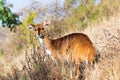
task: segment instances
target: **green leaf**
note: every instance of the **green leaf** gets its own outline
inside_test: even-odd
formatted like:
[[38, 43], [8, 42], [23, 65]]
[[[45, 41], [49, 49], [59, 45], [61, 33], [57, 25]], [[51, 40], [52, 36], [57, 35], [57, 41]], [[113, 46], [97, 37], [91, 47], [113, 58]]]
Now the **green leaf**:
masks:
[[4, 9], [1, 5], [0, 8], [0, 12], [4, 10]]
[[[19, 16], [17, 14], [13, 14], [10, 9], [9, 7], [5, 6], [4, 1], [2, 0], [0, 0], [0, 20], [2, 21], [2, 25], [3, 27], [6, 26], [10, 28], [12, 30], [13, 29], [14, 30], [15, 29], [15, 25], [18, 25], [22, 23], [19, 21]], [[11, 5], [12, 7], [12, 4]]]
[[9, 11], [8, 16], [10, 18], [12, 18], [12, 15]]
[[3, 14], [2, 19], [5, 23], [7, 21], [7, 17], [4, 15]]

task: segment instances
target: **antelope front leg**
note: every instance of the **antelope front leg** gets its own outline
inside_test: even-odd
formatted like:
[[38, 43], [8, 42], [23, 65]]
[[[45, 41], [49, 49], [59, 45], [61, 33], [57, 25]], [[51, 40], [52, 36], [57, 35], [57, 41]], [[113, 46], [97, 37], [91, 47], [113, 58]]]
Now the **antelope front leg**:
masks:
[[73, 70], [74, 68], [72, 64], [68, 65], [70, 66], [70, 80], [73, 79]]
[[80, 72], [79, 69], [79, 64], [75, 64], [74, 68], [75, 70], [75, 80], [78, 80]]

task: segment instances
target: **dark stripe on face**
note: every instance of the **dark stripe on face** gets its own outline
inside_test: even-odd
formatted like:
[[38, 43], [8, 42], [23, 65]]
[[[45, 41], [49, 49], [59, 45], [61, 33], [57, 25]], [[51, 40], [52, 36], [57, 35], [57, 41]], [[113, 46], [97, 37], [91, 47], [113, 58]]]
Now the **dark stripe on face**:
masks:
[[40, 35], [40, 28], [38, 28], [38, 35]]

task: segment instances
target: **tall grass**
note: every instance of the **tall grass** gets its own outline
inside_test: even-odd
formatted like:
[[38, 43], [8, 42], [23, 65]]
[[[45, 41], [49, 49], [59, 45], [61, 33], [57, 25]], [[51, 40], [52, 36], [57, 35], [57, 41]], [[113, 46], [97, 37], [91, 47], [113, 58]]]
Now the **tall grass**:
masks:
[[[94, 1], [95, 0], [80, 0], [80, 5], [76, 8], [75, 8], [68, 12], [70, 13], [66, 15], [68, 16], [64, 19], [66, 20], [62, 20], [61, 23], [60, 21], [61, 25], [59, 25], [56, 27], [55, 28], [59, 27], [57, 28], [61, 27], [61, 29], [66, 29], [63, 31], [69, 31], [70, 34], [70, 29], [71, 27], [75, 28], [73, 32], [78, 32], [79, 30], [79, 32], [87, 27], [91, 24], [98, 20], [101, 21], [104, 19], [102, 18], [107, 18], [107, 19], [111, 17], [111, 16], [115, 16], [119, 14], [120, 8], [119, 4], [120, 0], [111, 0], [105, 1], [107, 0], [101, 0], [101, 2], [100, 3], [96, 5]], [[73, 2], [73, 0], [70, 1]], [[69, 10], [69, 8], [67, 9]], [[72, 6], [72, 3], [71, 4]], [[62, 25], [63, 24], [65, 25]]]
[[[22, 31], [20, 32], [23, 32], [21, 38], [23, 39], [26, 46], [24, 54], [25, 54], [25, 60], [19, 62], [23, 65], [22, 69], [18, 69], [17, 65], [21, 65], [19, 64], [13, 65], [10, 70], [12, 70], [8, 73], [6, 73], [3, 77], [1, 74], [0, 79], [5, 80], [3, 79], [10, 80], [69, 80], [70, 78], [70, 74], [71, 68], [67, 65], [63, 65], [63, 63], [60, 64], [62, 65], [57, 65], [50, 57], [50, 56], [45, 55], [45, 53], [38, 41], [38, 40], [35, 34], [29, 30], [29, 24], [33, 24], [32, 22], [37, 13], [36, 12], [32, 14], [29, 14], [25, 21], [22, 25]], [[69, 15], [64, 21], [56, 22], [53, 21], [53, 23], [50, 28], [46, 29], [46, 35], [48, 32], [48, 35], [52, 35], [51, 37], [55, 36], [59, 36], [60, 37], [63, 33], [65, 34], [69, 33], [70, 29], [74, 30], [74, 28], [81, 29], [79, 30], [83, 29], [81, 27], [85, 28], [85, 27], [89, 26], [89, 24], [101, 18], [108, 18], [115, 15], [119, 12], [119, 0], [113, 1], [114, 0], [105, 1], [107, 0], [102, 0], [102, 2], [98, 5], [80, 5], [75, 11], [70, 14]], [[120, 59], [119, 50], [120, 36], [117, 35], [117, 38], [116, 35], [118, 33], [119, 35], [120, 34], [119, 27], [116, 31], [117, 33], [113, 36], [112, 39], [108, 39], [111, 34], [112, 33], [109, 33], [109, 30], [103, 32], [105, 36], [107, 39], [103, 40], [102, 38], [104, 38], [103, 35], [100, 39], [98, 35], [99, 34], [93, 33], [96, 34], [97, 38], [96, 42], [99, 40], [97, 39], [101, 40], [99, 42], [102, 40], [107, 46], [103, 46], [98, 48], [100, 50], [99, 48], [103, 49], [100, 52], [101, 56], [100, 61], [96, 64], [95, 64], [94, 68], [92, 68], [88, 66], [83, 67], [83, 71], [80, 76], [79, 79], [88, 80], [106, 80], [104, 79], [111, 80], [120, 80], [120, 67], [119, 57]], [[15, 49], [19, 50], [17, 51], [21, 50], [21, 46], [19, 46]], [[3, 68], [0, 67], [0, 71], [4, 73]], [[2, 51], [0, 54], [0, 58], [2, 58]], [[74, 66], [73, 68], [73, 74], [74, 76], [75, 75], [74, 72]], [[74, 77], [73, 75], [73, 78], [73, 80], [75, 80]], [[110, 31], [110, 32], [114, 32], [114, 31]], [[0, 66], [2, 66], [1, 63]], [[105, 25], [108, 26], [110, 25]], [[107, 41], [109, 42], [104, 42]], [[101, 44], [103, 43], [98, 43]], [[63, 72], [62, 70], [63, 68]]]

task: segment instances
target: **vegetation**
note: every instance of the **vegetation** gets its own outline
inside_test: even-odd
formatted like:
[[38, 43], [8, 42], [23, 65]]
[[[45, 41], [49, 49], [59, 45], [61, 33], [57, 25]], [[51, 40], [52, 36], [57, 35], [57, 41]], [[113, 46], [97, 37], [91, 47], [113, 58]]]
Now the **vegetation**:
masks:
[[[22, 31], [20, 28], [20, 37], [23, 41], [18, 45], [15, 48], [14, 54], [15, 53], [18, 53], [23, 48], [24, 48], [21, 44], [21, 43], [25, 45], [25, 51], [20, 54], [19, 56], [13, 57], [12, 58], [12, 62], [13, 60], [15, 64], [11, 64], [10, 69], [7, 68], [8, 66], [8, 61], [7, 63], [7, 67], [3, 64], [5, 62], [4, 61], [0, 63], [0, 79], [5, 80], [3, 79], [10, 80], [45, 80], [65, 80], [70, 79], [70, 67], [66, 65], [56, 65], [54, 61], [49, 57], [51, 56], [46, 56], [44, 51], [41, 47], [35, 34], [29, 30], [29, 28], [30, 24], [34, 24], [33, 21], [38, 13], [37, 11], [32, 13], [29, 12], [27, 17], [26, 19], [21, 25]], [[68, 16], [64, 18], [64, 20], [55, 21], [55, 20], [52, 21], [52, 25], [47, 30], [46, 28], [46, 33], [52, 37], [55, 36], [62, 36], [60, 35], [64, 33], [64, 34], [69, 33], [73, 30], [74, 33], [77, 29], [79, 31], [88, 27], [94, 22], [97, 20], [102, 21], [102, 20], [106, 22], [111, 16], [115, 16], [120, 12], [119, 3], [120, 0], [101, 0], [101, 2], [100, 3], [96, 5], [94, 1], [95, 0], [66, 0], [65, 4], [64, 6], [67, 11], [66, 15]], [[93, 30], [94, 33], [89, 34], [89, 36], [94, 36], [93, 41], [95, 46], [98, 50], [98, 51], [101, 55], [100, 61], [99, 63], [95, 65], [94, 69], [88, 66], [84, 66], [87, 68], [85, 70], [83, 66], [83, 73], [81, 73], [80, 78], [80, 79], [89, 80], [102, 80], [106, 79], [113, 80], [120, 80], [120, 64], [119, 60], [120, 56], [119, 51], [120, 53], [120, 47], [119, 42], [120, 44], [120, 38], [119, 34], [120, 34], [119, 22], [116, 21], [116, 18], [114, 21], [110, 21], [107, 23], [102, 23], [100, 28], [96, 29]], [[74, 3], [74, 1], [80, 1], [80, 5], [76, 8], [72, 6]], [[0, 50], [0, 60], [2, 61], [4, 54], [2, 50]], [[62, 73], [61, 68], [63, 68], [63, 72]], [[16, 65], [16, 61], [19, 60], [19, 63], [18, 61]], [[1, 74], [5, 73], [5, 76]], [[96, 25], [94, 26], [98, 26], [100, 25]], [[10, 40], [13, 41], [14, 39]], [[6, 71], [11, 70], [8, 72]], [[74, 71], [73, 74], [74, 76]]]
[[33, 20], [37, 15], [38, 12], [37, 11], [32, 13], [29, 12], [27, 18], [26, 19], [22, 24], [22, 29], [23, 33], [22, 31], [23, 35], [21, 35], [21, 38], [25, 40], [26, 41], [25, 45], [26, 43], [26, 46], [31, 46], [32, 47], [36, 45], [37, 43], [36, 39], [37, 41], [36, 36], [33, 32], [32, 34], [30, 30], [30, 25], [35, 23], [33, 23]]
[[61, 22], [60, 23], [64, 24], [63, 29], [66, 29], [67, 32], [67, 30], [71, 31], [69, 29], [74, 26], [75, 29], [80, 31], [80, 30], [84, 29], [92, 23], [98, 20], [102, 20], [103, 16], [104, 18], [108, 18], [112, 15], [116, 15], [118, 14], [120, 10], [119, 7], [119, 3], [120, 1], [118, 0], [114, 1], [114, 0], [105, 1], [107, 0], [101, 0], [101, 2], [97, 4], [96, 5], [95, 0], [69, 0], [71, 1], [67, 0], [69, 1], [66, 0], [66, 4], [64, 5], [71, 6], [72, 6], [75, 1], [78, 1], [79, 2], [79, 6], [75, 8], [73, 7], [66, 8], [64, 9], [68, 10], [69, 13], [67, 14], [67, 18], [65, 18], [65, 20]]
[[19, 25], [21, 22], [19, 20], [19, 16], [16, 14], [12, 13], [9, 7], [7, 7], [3, 0], [0, 0], [0, 21], [2, 21], [2, 26], [5, 27], [6, 26], [10, 28], [11, 30], [15, 28], [15, 25]]

